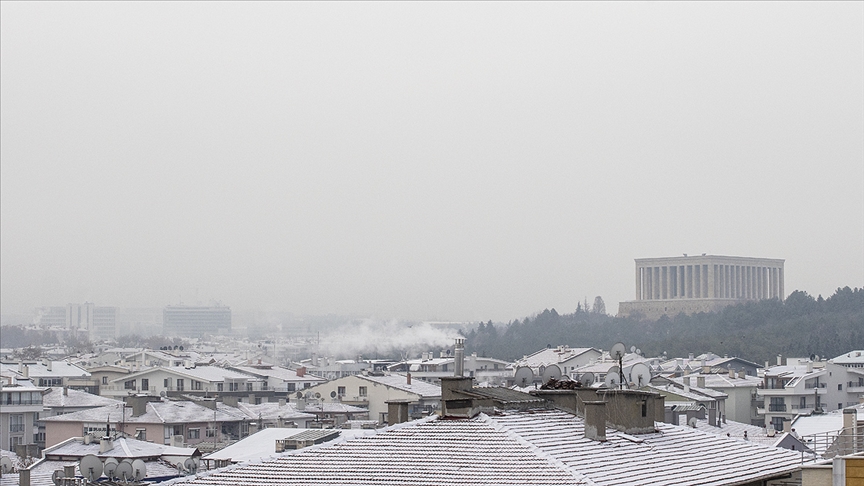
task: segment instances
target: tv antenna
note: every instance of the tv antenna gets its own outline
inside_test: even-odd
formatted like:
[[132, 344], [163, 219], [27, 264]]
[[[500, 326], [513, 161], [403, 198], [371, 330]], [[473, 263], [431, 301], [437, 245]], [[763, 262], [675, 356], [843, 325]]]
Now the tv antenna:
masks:
[[[617, 383], [619, 388], [623, 388], [623, 384], [625, 383], [625, 379], [623, 371], [623, 358], [626, 353], [626, 348], [624, 344], [619, 342], [612, 346], [610, 352], [610, 356], [618, 362], [617, 371], [618, 375], [618, 381]], [[608, 376], [609, 372], [607, 372], [607, 383], [608, 381]]]
[[516, 369], [516, 371], [514, 376], [515, 384], [520, 387], [523, 388], [527, 387], [529, 384], [533, 382], [534, 376], [533, 370], [530, 367], [522, 366]]

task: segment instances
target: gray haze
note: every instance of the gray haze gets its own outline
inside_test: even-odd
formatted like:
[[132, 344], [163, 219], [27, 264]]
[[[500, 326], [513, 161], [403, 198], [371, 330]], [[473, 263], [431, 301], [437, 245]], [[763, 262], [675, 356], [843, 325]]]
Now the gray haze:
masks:
[[548, 308], [570, 313], [582, 299], [602, 295], [610, 312], [634, 294], [634, 258], [699, 253], [786, 258], [786, 289], [828, 295], [839, 286], [864, 286], [864, 2], [458, 3], [2, 2], [0, 49], [0, 157], [0, 300], [3, 313], [29, 313], [36, 306], [88, 301], [123, 307], [219, 301], [236, 309], [284, 310], [301, 314], [343, 313], [389, 319], [510, 320]]

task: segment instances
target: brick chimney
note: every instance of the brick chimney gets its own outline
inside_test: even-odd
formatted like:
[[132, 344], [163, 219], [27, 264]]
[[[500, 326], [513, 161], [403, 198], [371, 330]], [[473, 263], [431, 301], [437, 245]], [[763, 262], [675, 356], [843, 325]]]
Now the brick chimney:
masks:
[[296, 373], [297, 377], [304, 377], [306, 373], [306, 367], [299, 367], [296, 369]]
[[445, 376], [440, 378], [441, 394], [441, 410], [440, 412], [443, 417], [461, 417], [470, 418], [479, 413], [479, 407], [475, 405], [474, 401], [470, 394], [473, 387], [473, 379], [469, 377], [455, 376]]
[[412, 381], [412, 377], [410, 372], [409, 371], [406, 375], [406, 383], [407, 385], [411, 385]]
[[705, 377], [703, 376], [697, 376], [697, 378], [696, 382], [697, 382], [696, 386], [699, 388], [705, 388]]

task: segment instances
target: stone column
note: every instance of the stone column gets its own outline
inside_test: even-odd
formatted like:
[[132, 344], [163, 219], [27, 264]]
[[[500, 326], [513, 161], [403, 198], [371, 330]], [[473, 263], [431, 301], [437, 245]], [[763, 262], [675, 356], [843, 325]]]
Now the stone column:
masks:
[[716, 291], [717, 283], [715, 279], [716, 277], [716, 268], [717, 266], [713, 264], [709, 264], [707, 267], [707, 278], [708, 288], [707, 292], [709, 298], [717, 298]]
[[641, 269], [638, 263], [637, 263], [635, 268], [636, 272], [635, 273], [636, 277], [635, 280], [635, 284], [636, 300], [642, 300], [641, 289]]
[[654, 267], [654, 299], [660, 299], [662, 295], [662, 291], [661, 268], [659, 267]]
[[665, 292], [664, 299], [672, 299], [672, 285], [671, 270], [671, 266], [665, 266], [663, 272], [665, 282], [664, 289]]
[[701, 298], [703, 293], [702, 282], [702, 265], [694, 265], [694, 274], [695, 286], [694, 298]]
[[784, 271], [783, 267], [779, 267], [778, 269], [779, 291], [779, 297], [781, 301], [785, 300], [784, 277]]

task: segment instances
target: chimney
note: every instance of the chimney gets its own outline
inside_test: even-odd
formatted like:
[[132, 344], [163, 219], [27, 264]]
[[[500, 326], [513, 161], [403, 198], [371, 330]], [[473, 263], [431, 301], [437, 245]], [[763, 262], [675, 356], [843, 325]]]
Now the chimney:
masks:
[[786, 420], [784, 419], [782, 423], [783, 425], [783, 431], [784, 433], [788, 433], [791, 432], [791, 420]]
[[104, 437], [100, 440], [100, 454], [113, 450], [113, 441], [108, 436]]
[[74, 464], [72, 465], [66, 465], [63, 467], [64, 471], [64, 476], [68, 478], [74, 478], [75, 476], [75, 470], [76, 466]]
[[319, 366], [319, 359], [317, 353], [312, 353], [312, 356], [311, 361], [312, 365], [316, 367]]
[[31, 486], [30, 475], [31, 471], [27, 468], [22, 468], [18, 470], [19, 478], [19, 486]]
[[409, 420], [408, 410], [409, 404], [409, 400], [388, 400], [384, 402], [388, 405], [388, 425], [394, 425], [406, 422]]
[[705, 388], [705, 377], [703, 376], [697, 376], [697, 385], [695, 385], [699, 388]]
[[766, 360], [765, 363], [765, 367], [766, 369], [770, 367], [770, 362]]
[[683, 385], [684, 391], [685, 393], [690, 391], [690, 378], [689, 376], [685, 376], [683, 379]]
[[809, 361], [808, 359], [806, 369], [807, 373], [811, 373], [813, 370], [813, 363], [810, 359]]
[[694, 359], [694, 355], [693, 353], [689, 353], [688, 357], [689, 361], [695, 360]]
[[729, 377], [730, 379], [734, 379], [736, 378], [736, 374], [733, 368], [729, 368]]
[[64, 386], [63, 389], [63, 396], [68, 396], [68, 387]]
[[742, 379], [746, 378], [746, 370], [742, 368], [738, 372], [738, 378]]
[[777, 366], [782, 366], [782, 355], [778, 354], [777, 357]]
[[29, 366], [25, 364], [24, 366], [23, 364], [23, 377], [25, 378], [29, 378]]
[[606, 440], [605, 432], [606, 428], [606, 403], [603, 401], [589, 401], [584, 402], [585, 408], [584, 433], [585, 438], [602, 442]]
[[856, 409], [852, 408], [844, 408], [843, 411], [843, 429], [853, 429], [853, 434], [855, 429], [857, 429], [857, 416]]
[[464, 338], [457, 338], [455, 345], [455, 364], [454, 376], [460, 377], [464, 376]]
[[713, 408], [709, 408], [711, 409], [708, 409], [708, 423], [712, 426], [720, 426], [717, 422], [717, 410]]
[[85, 445], [89, 445], [92, 441], [92, 434], [88, 434], [90, 433], [86, 434], [85, 434], [83, 438], [83, 442]]
[[306, 405], [306, 400], [302, 398], [301, 398], [297, 400], [296, 410], [301, 411], [305, 411]]
[[224, 405], [234, 407], [236, 408], [238, 405], [238, 398], [235, 396], [223, 396], [222, 399]]
[[278, 405], [280, 408], [285, 406], [286, 405], [286, 401], [284, 398], [280, 398], [279, 400], [278, 398]]
[[215, 399], [204, 399], [197, 402], [202, 406], [212, 410], [217, 410], [217, 403]]
[[52, 371], [53, 362], [50, 360], [46, 360], [46, 363], [47, 371]]
[[412, 379], [411, 374], [409, 371], [406, 375], [406, 383], [407, 385], [411, 385], [411, 381]]
[[306, 373], [306, 367], [301, 367], [303, 366], [296, 368], [296, 373], [297, 377], [304, 377]]

